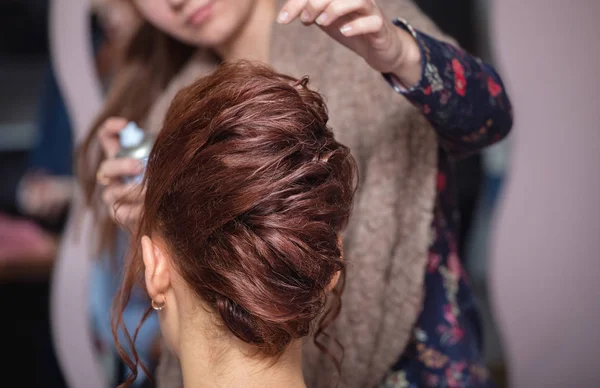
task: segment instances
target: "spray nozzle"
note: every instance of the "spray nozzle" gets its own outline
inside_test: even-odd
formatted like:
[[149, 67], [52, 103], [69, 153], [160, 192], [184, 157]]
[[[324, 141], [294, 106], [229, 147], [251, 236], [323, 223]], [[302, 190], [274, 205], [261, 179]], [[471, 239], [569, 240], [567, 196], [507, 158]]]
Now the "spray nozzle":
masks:
[[135, 122], [129, 122], [119, 133], [119, 139], [121, 147], [128, 148], [134, 147], [140, 144], [144, 138], [145, 135], [143, 130], [137, 126]]

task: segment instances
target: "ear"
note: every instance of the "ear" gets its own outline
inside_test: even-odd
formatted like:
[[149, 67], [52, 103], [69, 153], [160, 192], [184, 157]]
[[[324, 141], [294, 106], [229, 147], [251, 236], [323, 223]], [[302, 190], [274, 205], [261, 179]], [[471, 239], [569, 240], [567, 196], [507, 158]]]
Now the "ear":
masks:
[[145, 268], [145, 280], [147, 292], [150, 298], [154, 299], [160, 294], [165, 294], [171, 285], [170, 280], [168, 256], [165, 249], [164, 245], [152, 240], [149, 236], [143, 236], [141, 240], [142, 252], [143, 260]]

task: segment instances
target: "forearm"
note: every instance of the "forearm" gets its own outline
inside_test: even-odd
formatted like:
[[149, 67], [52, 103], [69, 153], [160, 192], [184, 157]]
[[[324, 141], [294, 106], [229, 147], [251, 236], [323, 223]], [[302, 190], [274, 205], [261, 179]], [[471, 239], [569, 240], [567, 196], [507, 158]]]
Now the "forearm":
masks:
[[[395, 23], [409, 36], [420, 51], [419, 57], [414, 55], [414, 48], [409, 49], [411, 60], [397, 71], [384, 75], [396, 91], [402, 94], [420, 109], [436, 130], [442, 146], [452, 153], [459, 154], [475, 152], [505, 137], [512, 127], [512, 110], [510, 102], [500, 78], [493, 67], [470, 55], [462, 50], [451, 45], [437, 40], [412, 28], [401, 19]], [[418, 77], [414, 77], [418, 69]]]

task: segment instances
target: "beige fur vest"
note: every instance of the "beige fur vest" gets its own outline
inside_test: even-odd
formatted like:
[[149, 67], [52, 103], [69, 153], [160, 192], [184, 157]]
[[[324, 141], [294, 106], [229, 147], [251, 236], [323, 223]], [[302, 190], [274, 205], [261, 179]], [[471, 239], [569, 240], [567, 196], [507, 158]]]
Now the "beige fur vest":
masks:
[[[380, 74], [373, 70], [358, 56], [329, 37], [317, 27], [306, 27], [296, 22], [288, 26], [274, 25], [270, 64], [277, 70], [298, 77], [309, 74], [310, 84], [324, 95], [330, 112], [330, 123], [338, 140], [350, 147], [359, 165], [360, 183], [350, 224], [344, 235], [344, 247], [349, 267], [341, 314], [328, 332], [343, 344], [344, 350], [340, 387], [364, 388], [376, 385], [403, 351], [420, 310], [430, 228], [436, 192], [435, 187], [437, 144], [435, 133], [422, 115], [404, 98], [387, 85]], [[213, 70], [217, 66], [211, 56], [198, 54], [172, 82], [153, 108], [146, 124], [149, 129], [156, 131], [160, 129], [165, 112], [175, 93], [198, 77]], [[332, 387], [335, 383], [336, 373], [332, 363], [310, 341], [305, 346], [304, 368], [308, 387]], [[379, 4], [388, 18], [402, 17], [418, 29], [443, 40], [450, 41], [409, 0], [379, 0]], [[182, 386], [179, 364], [173, 355], [165, 352], [157, 373], [157, 381], [160, 388], [177, 388]]]

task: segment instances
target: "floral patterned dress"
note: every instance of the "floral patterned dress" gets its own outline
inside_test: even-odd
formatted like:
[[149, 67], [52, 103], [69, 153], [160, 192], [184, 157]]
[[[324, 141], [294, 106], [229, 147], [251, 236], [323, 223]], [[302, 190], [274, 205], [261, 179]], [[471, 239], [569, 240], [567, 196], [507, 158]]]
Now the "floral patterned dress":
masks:
[[482, 359], [482, 329], [474, 297], [458, 257], [456, 243], [459, 224], [453, 163], [454, 159], [480, 150], [504, 138], [512, 128], [512, 108], [500, 78], [491, 66], [455, 47], [437, 40], [413, 28], [403, 20], [397, 19], [394, 24], [411, 32], [419, 44], [422, 56], [423, 75], [419, 84], [407, 91], [399, 86], [390, 75], [383, 75], [397, 92], [401, 93], [420, 109], [436, 129], [440, 141], [437, 184], [438, 191], [426, 272], [424, 306], [414, 328], [412, 338], [405, 351], [382, 382], [380, 388], [442, 387], [448, 388], [493, 386]]

